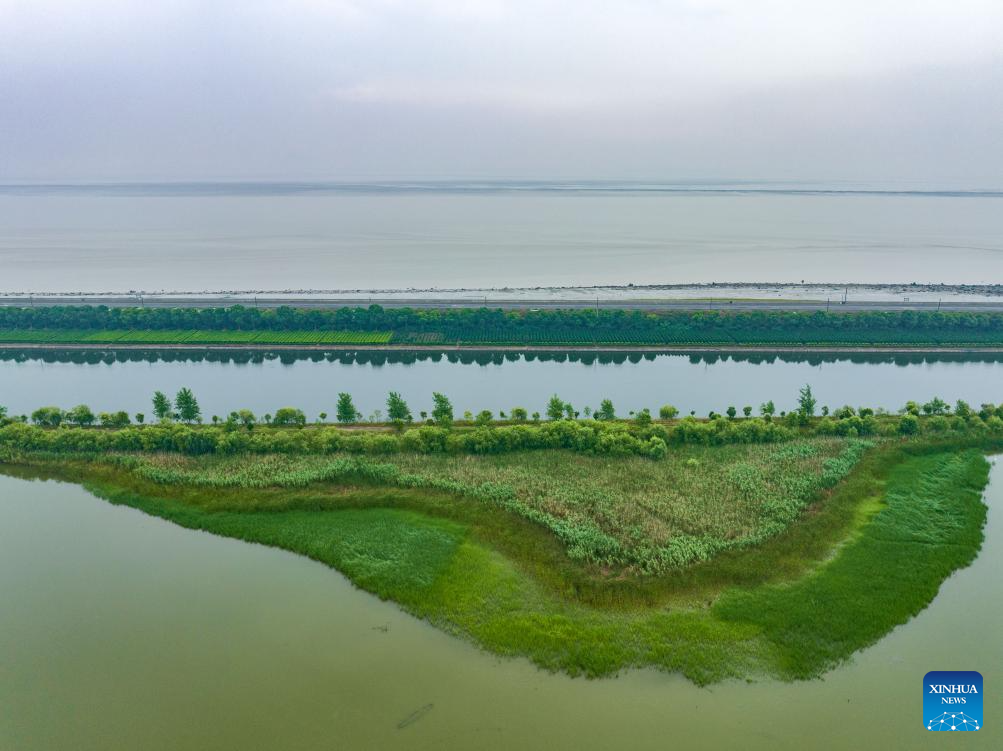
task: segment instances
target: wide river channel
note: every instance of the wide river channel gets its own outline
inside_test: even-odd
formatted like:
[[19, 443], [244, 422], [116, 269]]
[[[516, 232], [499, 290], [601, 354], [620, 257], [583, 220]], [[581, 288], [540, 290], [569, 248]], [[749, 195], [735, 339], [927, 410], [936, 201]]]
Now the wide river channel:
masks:
[[[985, 497], [990, 509], [985, 545], [974, 564], [947, 579], [930, 608], [821, 680], [801, 683], [731, 682], [700, 689], [678, 676], [642, 670], [595, 682], [542, 672], [524, 660], [494, 658], [354, 588], [336, 572], [294, 554], [183, 529], [132, 509], [112, 506], [75, 485], [0, 476], [0, 750], [134, 749], [606, 749], [610, 748], [883, 749], [941, 747], [944, 742], [922, 726], [922, 678], [929, 670], [979, 670], [985, 676], [985, 727], [966, 741], [967, 748], [1002, 748], [1003, 583], [998, 574], [1003, 566], [1003, 465], [996, 464]], [[0, 402], [18, 413], [41, 403], [144, 410], [150, 390], [191, 385], [211, 412], [245, 405], [261, 411], [287, 402], [315, 411], [332, 408], [336, 391], [350, 390], [367, 410], [391, 387], [418, 402], [432, 388], [451, 394], [460, 408], [504, 408], [521, 402], [538, 410], [552, 391], [586, 403], [608, 395], [626, 410], [668, 401], [698, 411], [773, 397], [787, 407], [798, 384], [811, 381], [823, 402], [899, 406], [906, 398], [963, 397], [973, 402], [1001, 400], [1002, 363], [988, 359], [753, 360], [672, 355], [619, 364], [535, 359], [468, 364], [432, 360], [375, 364], [355, 358], [248, 362], [103, 360], [88, 365], [61, 357], [0, 359]]]

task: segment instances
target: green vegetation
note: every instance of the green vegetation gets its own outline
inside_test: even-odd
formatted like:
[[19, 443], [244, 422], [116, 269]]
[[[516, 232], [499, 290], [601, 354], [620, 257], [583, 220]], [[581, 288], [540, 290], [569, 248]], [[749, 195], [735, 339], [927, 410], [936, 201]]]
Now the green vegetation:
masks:
[[[86, 483], [99, 494], [193, 528], [290, 549], [334, 566], [365, 588], [500, 654], [525, 654], [546, 667], [600, 676], [634, 664], [682, 671], [698, 683], [759, 673], [799, 679], [820, 674], [924, 608], [949, 572], [972, 561], [981, 543], [985, 511], [978, 492], [986, 480], [986, 464], [979, 451], [1003, 447], [1003, 405], [908, 401], [898, 416], [848, 405], [816, 415], [816, 399], [807, 385], [799, 391], [798, 410], [777, 417], [771, 401], [761, 406], [761, 419], [733, 407], [707, 420], [674, 419], [676, 410], [665, 404], [658, 423], [646, 409], [623, 421], [608, 398], [585, 420], [557, 395], [551, 397], [544, 422], [514, 407], [514, 424], [499, 424], [489, 410], [459, 422], [446, 395], [434, 393], [432, 415], [415, 427], [409, 405], [394, 391], [387, 398], [388, 425], [309, 426], [302, 410], [286, 406], [260, 421], [249, 409], [231, 413], [223, 423], [203, 427], [197, 398], [184, 387], [173, 400], [156, 391], [152, 405], [161, 424], [131, 426], [126, 412], [94, 414], [88, 406], [38, 408], [29, 423], [0, 409], [0, 464], [34, 466]], [[338, 419], [352, 423], [358, 416], [349, 394], [338, 394]]]
[[545, 345], [562, 346], [617, 345], [812, 346], [920, 346], [1003, 345], [1003, 313], [913, 312], [777, 312], [678, 311], [657, 313], [611, 309], [585, 310], [507, 311], [499, 309], [386, 309], [375, 306], [324, 310], [283, 307], [274, 310], [235, 306], [227, 308], [109, 308], [102, 306], [69, 306], [0, 308], [0, 343], [178, 344], [329, 345]]
[[[682, 673], [701, 685], [730, 677], [769, 675], [789, 680], [817, 676], [923, 609], [952, 570], [971, 562], [981, 543], [985, 509], [979, 498], [988, 466], [977, 449], [964, 448], [964, 442], [894, 442], [872, 448], [836, 488], [817, 497], [812, 512], [762, 544], [723, 551], [709, 561], [671, 568], [657, 574], [610, 570], [570, 559], [542, 526], [456, 489], [402, 486], [379, 476], [312, 476], [300, 459], [275, 458], [276, 464], [259, 470], [260, 460], [118, 455], [52, 457], [40, 454], [8, 454], [7, 460], [81, 482], [113, 503], [127, 504], [187, 527], [295, 551], [341, 570], [360, 587], [394, 601], [412, 613], [501, 655], [524, 655], [547, 668], [599, 676], [630, 666], [653, 666]], [[705, 475], [693, 485], [715, 494], [721, 469], [750, 459], [713, 455], [735, 453], [736, 447], [714, 447], [679, 462]], [[595, 465], [581, 489], [600, 476], [630, 478], [638, 460], [631, 458], [573, 457]], [[536, 455], [552, 470], [570, 458], [564, 453]], [[818, 439], [780, 447], [815, 446], [822, 455], [837, 450]], [[664, 505], [689, 504], [698, 513], [701, 501], [683, 493]], [[471, 458], [453, 457], [454, 472], [464, 472]], [[741, 528], [743, 520], [716, 519], [729, 528]], [[811, 463], [819, 454], [789, 459]]]
[[252, 463], [241, 457], [187, 458], [168, 453], [120, 459], [134, 474], [161, 484], [220, 489], [280, 486], [301, 487], [317, 482], [364, 482], [392, 488], [418, 488], [446, 492], [494, 505], [523, 517], [553, 532], [572, 560], [652, 574], [710, 558], [724, 550], [753, 545], [779, 533], [796, 520], [809, 503], [848, 474], [869, 444], [835, 439], [811, 439], [775, 446], [695, 447], [671, 453], [656, 463], [636, 457], [592, 457], [551, 451], [462, 458], [446, 455], [399, 454], [375, 461], [351, 456], [299, 456], [267, 455]]
[[1, 329], [0, 342], [13, 344], [24, 343], [66, 344], [70, 343], [99, 344], [202, 345], [206, 344], [317, 345], [323, 344], [342, 345], [375, 345], [389, 343], [393, 332], [334, 331], [216, 331], [191, 329], [187, 330], [108, 329], [94, 331], [83, 329]]

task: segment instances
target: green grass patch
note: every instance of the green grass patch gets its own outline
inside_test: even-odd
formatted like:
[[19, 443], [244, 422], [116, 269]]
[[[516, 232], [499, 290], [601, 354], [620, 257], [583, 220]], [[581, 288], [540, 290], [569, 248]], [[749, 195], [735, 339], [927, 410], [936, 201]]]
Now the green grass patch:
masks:
[[709, 559], [726, 550], [754, 545], [779, 533], [798, 518], [809, 503], [845, 476], [870, 444], [854, 440], [815, 437], [782, 444], [753, 444], [726, 446], [686, 446], [671, 452], [659, 462], [636, 456], [586, 455], [554, 450], [491, 455], [395, 454], [371, 459], [351, 455], [307, 456], [266, 455], [251, 463], [241, 456], [186, 457], [174, 454], [144, 454], [124, 459], [133, 472], [156, 482], [218, 488], [298, 487], [314, 482], [365, 482], [389, 487], [422, 488], [455, 493], [514, 512], [550, 530], [563, 543], [570, 558], [596, 565], [654, 573]]
[[[710, 559], [648, 575], [629, 570], [612, 573], [568, 556], [563, 542], [545, 526], [493, 503], [428, 487], [379, 486], [361, 481], [315, 477], [299, 484], [274, 473], [274, 483], [220, 482], [220, 477], [240, 478], [261, 456], [199, 467], [213, 482], [153, 482], [137, 464], [24, 455], [19, 466], [6, 465], [4, 472], [43, 473], [82, 483], [98, 495], [194, 529], [291, 550], [337, 568], [361, 588], [400, 604], [405, 610], [496, 654], [526, 656], [544, 668], [592, 676], [609, 675], [627, 667], [650, 666], [683, 674], [697, 683], [760, 676], [800, 679], [821, 674], [915, 615], [930, 601], [949, 573], [971, 562], [981, 545], [986, 510], [979, 497], [989, 466], [978, 449], [943, 443], [885, 443], [867, 452], [839, 485], [817, 497], [796, 522], [756, 545], [726, 549]], [[748, 455], [720, 447], [706, 450], [701, 467], [710, 475], [750, 460]], [[567, 452], [554, 452], [554, 463], [567, 461]], [[484, 473], [503, 465], [485, 463]], [[663, 503], [685, 503], [685, 495]]]
[[173, 345], [234, 344], [265, 344], [288, 345], [348, 344], [371, 345], [389, 343], [394, 335], [389, 331], [267, 331], [171, 329], [131, 330], [126, 329], [102, 330], [19, 329], [0, 330], [0, 343], [105, 344], [169, 344]]

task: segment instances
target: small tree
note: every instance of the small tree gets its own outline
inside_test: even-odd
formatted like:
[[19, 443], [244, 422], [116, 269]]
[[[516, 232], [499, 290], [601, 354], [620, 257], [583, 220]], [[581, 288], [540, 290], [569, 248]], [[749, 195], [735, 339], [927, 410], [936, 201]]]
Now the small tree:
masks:
[[753, 410], [752, 406], [744, 406], [742, 410], [744, 417], [749, 418], [751, 415]]
[[257, 421], [256, 417], [253, 412], [247, 409], [241, 409], [236, 414], [236, 418], [249, 432], [252, 431]]
[[919, 429], [919, 420], [917, 416], [911, 413], [908, 413], [899, 420], [898, 428], [898, 432], [903, 435], [912, 435], [918, 433]]
[[88, 426], [93, 424], [95, 420], [95, 416], [91, 409], [86, 405], [81, 404], [73, 408], [66, 413], [66, 420], [71, 423], [80, 426]]
[[770, 400], [760, 405], [760, 414], [765, 417], [772, 417], [776, 412], [776, 408], [774, 402]]
[[175, 405], [180, 419], [186, 423], [190, 424], [197, 421], [201, 421], [201, 411], [198, 403], [192, 391], [187, 387], [183, 387], [177, 394], [175, 400]]
[[124, 411], [118, 411], [113, 413], [109, 413], [101, 412], [99, 418], [102, 426], [112, 428], [122, 428], [127, 426], [131, 423], [128, 414]]
[[539, 422], [541, 418], [541, 416], [539, 412], [533, 412], [531, 417], [534, 422]]
[[729, 406], [726, 411], [726, 413], [731, 420], [735, 419], [737, 415], [737, 409], [733, 406]]
[[675, 406], [669, 405], [663, 405], [659, 410], [660, 419], [667, 420], [675, 418], [678, 415], [679, 411]]
[[611, 399], [603, 399], [596, 413], [597, 419], [608, 421], [616, 419], [615, 409]]
[[564, 403], [564, 411], [566, 419], [571, 420], [576, 418], [577, 414], [573, 407], [570, 403]]
[[50, 406], [37, 409], [31, 414], [31, 421], [38, 425], [48, 427], [57, 427], [62, 423], [64, 416], [63, 412], [59, 407]]
[[170, 399], [161, 391], [156, 391], [153, 397], [153, 411], [158, 420], [162, 422], [166, 421], [171, 418], [172, 406]]
[[336, 413], [336, 418], [339, 423], [353, 423], [357, 421], [359, 417], [359, 413], [354, 403], [350, 394], [342, 392], [338, 394]]
[[452, 425], [454, 418], [453, 406], [451, 402], [444, 394], [437, 392], [433, 392], [433, 403], [432, 418], [438, 426], [449, 429]]
[[328, 415], [326, 412], [320, 412], [318, 416], [318, 422], [323, 423], [327, 421]]
[[521, 407], [516, 407], [511, 409], [511, 420], [518, 422], [523, 422], [527, 421], [528, 417], [528, 413], [526, 409]]
[[136, 423], [142, 425], [145, 421], [145, 415], [142, 413], [135, 413], [134, 418]]
[[402, 428], [405, 423], [411, 423], [413, 420], [412, 414], [408, 405], [398, 392], [389, 392], [387, 400], [387, 412], [388, 420], [393, 423], [399, 428]]
[[277, 410], [272, 420], [272, 424], [278, 426], [292, 426], [303, 427], [306, 422], [306, 417], [303, 411], [299, 409], [290, 407], [282, 407]]
[[929, 415], [943, 415], [948, 411], [949, 407], [946, 402], [938, 397], [934, 397], [932, 400], [922, 405], [923, 412]]
[[814, 397], [810, 385], [807, 384], [799, 390], [798, 407], [798, 412], [802, 418], [809, 418], [814, 416], [817, 401]]
[[559, 420], [563, 418], [565, 407], [564, 402], [555, 394], [549, 399], [546, 411], [547, 417], [552, 420]]
[[645, 427], [650, 426], [652, 419], [650, 411], [647, 407], [636, 414], [635, 421], [639, 427]]
[[487, 426], [492, 422], [493, 418], [492, 412], [489, 410], [481, 410], [477, 415], [475, 419], [476, 424], [480, 426]]

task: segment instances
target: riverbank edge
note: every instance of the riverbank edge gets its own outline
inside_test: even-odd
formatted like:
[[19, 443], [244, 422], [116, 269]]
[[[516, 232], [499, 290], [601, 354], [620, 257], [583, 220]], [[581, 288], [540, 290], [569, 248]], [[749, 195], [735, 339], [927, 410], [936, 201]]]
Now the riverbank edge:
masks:
[[1003, 346], [972, 346], [882, 345], [860, 346], [816, 345], [782, 346], [772, 345], [706, 345], [702, 346], [682, 345], [598, 345], [594, 346], [528, 345], [419, 345], [407, 344], [395, 345], [253, 344], [212, 344], [198, 345], [176, 344], [24, 343], [0, 343], [0, 350], [57, 352], [62, 351], [167, 351], [190, 352], [225, 351], [249, 351], [254, 352], [295, 351], [346, 352], [366, 351], [443, 353], [454, 352], [495, 353], [499, 352], [613, 353], [693, 354], [716, 353], [787, 353], [925, 354], [1003, 354]]
[[[144, 491], [135, 478], [115, 477], [70, 459], [31, 458], [5, 465], [11, 474], [58, 479], [83, 485], [89, 491], [113, 503], [129, 506], [185, 527], [291, 550], [339, 570], [357, 587], [397, 603], [405, 611], [494, 654], [527, 657], [544, 669], [598, 677], [634, 667], [654, 667], [682, 674], [700, 686], [730, 678], [770, 677], [791, 680], [817, 677], [917, 614], [934, 598], [944, 578], [973, 561], [981, 545], [986, 508], [981, 498], [988, 475], [988, 463], [981, 456], [1001, 449], [1000, 442], [928, 441], [916, 444], [897, 444], [876, 451], [822, 503], [815, 505], [793, 528], [756, 549], [723, 556], [693, 568], [739, 570], [751, 561], [769, 562], [771, 551], [779, 563], [760, 584], [710, 587], [711, 601], [687, 607], [616, 605], [602, 611], [571, 600], [578, 590], [567, 582], [552, 582], [543, 593], [534, 571], [541, 561], [511, 559], [512, 550], [466, 528], [458, 544], [458, 564], [438, 573], [433, 589], [406, 596], [385, 589], [324, 553], [312, 550], [302, 541], [292, 545], [267, 539], [220, 520], [219, 512], [204, 513], [171, 496], [191, 494], [191, 489]], [[762, 609], [754, 601], [800, 586], [826, 585], [826, 575], [867, 533], [867, 529], [887, 506], [884, 486], [904, 463], [955, 459], [970, 455], [965, 483], [949, 483], [944, 492], [966, 507], [967, 538], [950, 540], [952, 560], [923, 574], [929, 578], [889, 597], [878, 619], [864, 619], [815, 655], [804, 645], [831, 638], [825, 628], [805, 639], [803, 624], [756, 622]], [[496, 594], [510, 590], [519, 594], [510, 606], [536, 605], [537, 610], [507, 614], [501, 634], [498, 623], [485, 623], [481, 612]], [[406, 502], [397, 509], [387, 495], [362, 509], [414, 513]], [[931, 527], [934, 534], [956, 534], [954, 529]], [[431, 516], [419, 509], [413, 524]], [[741, 612], [752, 597], [752, 617]], [[792, 567], [790, 559], [794, 552], [803, 554]], [[883, 572], [880, 559], [869, 570]], [[717, 613], [719, 602], [727, 603], [725, 613]], [[532, 543], [522, 545], [523, 551], [536, 549]]]

